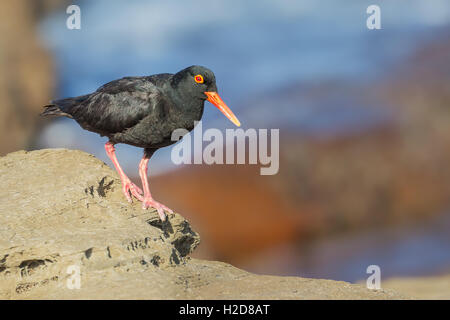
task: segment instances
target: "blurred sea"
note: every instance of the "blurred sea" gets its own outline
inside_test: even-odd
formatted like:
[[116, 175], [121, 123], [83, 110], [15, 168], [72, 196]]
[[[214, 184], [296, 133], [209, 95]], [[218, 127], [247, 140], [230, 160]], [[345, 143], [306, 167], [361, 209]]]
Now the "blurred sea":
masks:
[[395, 277], [422, 276], [445, 274], [450, 270], [450, 216], [447, 214], [427, 223], [398, 227], [385, 228], [364, 233], [348, 234], [325, 238], [300, 250], [297, 246], [288, 245], [275, 248], [253, 259], [250, 264], [243, 267], [258, 273], [284, 275], [293, 275], [305, 277], [332, 279], [353, 282], [364, 280], [371, 274], [366, 274], [367, 266], [376, 265], [380, 267], [382, 280]]

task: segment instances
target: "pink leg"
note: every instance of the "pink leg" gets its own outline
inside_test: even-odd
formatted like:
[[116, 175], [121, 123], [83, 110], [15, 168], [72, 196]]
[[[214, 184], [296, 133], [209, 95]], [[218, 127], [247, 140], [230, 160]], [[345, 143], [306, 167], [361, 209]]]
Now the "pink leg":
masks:
[[122, 189], [125, 196], [130, 203], [132, 200], [130, 193], [134, 196], [140, 201], [144, 200], [142, 196], [143, 192], [140, 188], [133, 183], [131, 181], [125, 174], [119, 163], [115, 154], [115, 150], [114, 145], [110, 142], [106, 142], [105, 147], [106, 153], [113, 163], [120, 177], [122, 184]]
[[139, 165], [139, 174], [141, 178], [144, 191], [143, 209], [147, 209], [148, 207], [152, 207], [156, 209], [162, 221], [165, 221], [166, 217], [164, 210], [170, 213], [174, 213], [171, 209], [160, 203], [155, 201], [152, 197], [150, 192], [147, 174], [147, 171], [149, 159], [145, 154]]

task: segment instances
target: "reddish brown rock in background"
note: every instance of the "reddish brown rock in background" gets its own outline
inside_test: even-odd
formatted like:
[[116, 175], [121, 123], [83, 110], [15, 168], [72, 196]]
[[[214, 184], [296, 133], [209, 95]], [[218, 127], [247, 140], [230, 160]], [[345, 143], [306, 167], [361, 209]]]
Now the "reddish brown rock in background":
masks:
[[242, 166], [194, 166], [178, 170], [152, 179], [152, 186], [155, 196], [176, 208], [183, 209], [184, 214], [192, 220], [194, 225], [202, 230], [203, 243], [199, 249], [204, 255], [218, 259], [232, 260], [236, 259], [243, 260], [260, 250], [288, 242], [296, 241], [301, 233], [304, 222], [302, 216], [297, 214], [296, 210], [287, 204], [285, 198], [268, 182], [274, 177], [259, 175], [259, 167]]

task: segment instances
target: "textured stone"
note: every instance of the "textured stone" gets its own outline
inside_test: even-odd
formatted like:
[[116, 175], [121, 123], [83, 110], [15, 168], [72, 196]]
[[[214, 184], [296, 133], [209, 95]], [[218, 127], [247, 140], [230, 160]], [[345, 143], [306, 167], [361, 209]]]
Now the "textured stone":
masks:
[[[138, 202], [129, 204], [122, 194], [120, 181], [114, 171], [102, 162], [85, 152], [60, 149], [48, 149], [30, 152], [23, 151], [12, 153], [0, 159], [0, 174], [2, 181], [0, 188], [0, 298], [19, 299], [79, 299], [234, 299], [386, 299], [403, 297], [391, 291], [371, 291], [361, 286], [342, 282], [298, 278], [255, 275], [221, 262], [203, 261], [187, 257], [200, 242], [199, 236], [185, 219], [178, 214], [170, 214], [167, 222], [161, 223], [155, 210], [143, 210]], [[67, 284], [73, 276], [67, 273], [70, 266], [78, 266], [81, 273], [81, 289], [69, 289]]]

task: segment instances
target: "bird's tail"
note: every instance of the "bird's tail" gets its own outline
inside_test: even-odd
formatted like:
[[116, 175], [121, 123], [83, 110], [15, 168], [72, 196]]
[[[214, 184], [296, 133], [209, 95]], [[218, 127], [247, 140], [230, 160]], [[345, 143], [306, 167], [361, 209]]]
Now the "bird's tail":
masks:
[[39, 115], [42, 116], [64, 116], [72, 118], [73, 117], [69, 114], [62, 111], [59, 106], [58, 106], [54, 104], [52, 104], [44, 106], [44, 111]]
[[41, 116], [64, 116], [72, 118], [72, 114], [75, 108], [76, 108], [87, 99], [91, 96], [89, 95], [77, 96], [79, 97], [67, 98], [58, 100], [54, 100], [48, 105], [44, 106], [44, 110], [41, 114]]

